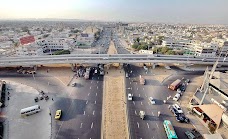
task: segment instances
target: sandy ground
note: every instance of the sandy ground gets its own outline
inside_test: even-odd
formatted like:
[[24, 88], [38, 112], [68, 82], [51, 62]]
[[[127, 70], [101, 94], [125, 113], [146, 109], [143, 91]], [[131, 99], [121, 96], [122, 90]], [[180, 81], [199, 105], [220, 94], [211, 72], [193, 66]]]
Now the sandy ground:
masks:
[[[126, 105], [125, 84], [125, 79], [124, 72], [123, 70], [119, 70], [115, 68], [111, 68], [113, 69], [108, 70], [108, 74], [105, 75], [104, 80], [103, 102], [102, 125], [102, 138], [107, 139], [127, 139], [129, 138], [128, 127], [126, 109]], [[108, 54], [117, 54], [117, 52], [115, 48], [114, 44], [111, 40], [110, 46], [108, 52]], [[117, 64], [113, 64], [113, 66], [119, 66], [118, 62]]]
[[104, 79], [104, 94], [103, 103], [104, 107], [103, 112], [104, 110], [103, 133], [103, 138], [106, 139], [128, 139], [129, 137], [127, 120], [126, 107], [126, 96], [124, 90], [125, 92], [125, 84], [124, 73], [122, 70], [110, 69], [108, 75], [107, 73]]

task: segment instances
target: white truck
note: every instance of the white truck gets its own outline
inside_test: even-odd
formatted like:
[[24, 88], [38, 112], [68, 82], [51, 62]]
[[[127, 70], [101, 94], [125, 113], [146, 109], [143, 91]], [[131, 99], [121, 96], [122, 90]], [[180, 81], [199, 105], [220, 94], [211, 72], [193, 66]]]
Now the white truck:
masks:
[[143, 121], [145, 117], [145, 111], [140, 111], [139, 114], [140, 117]]
[[89, 79], [90, 75], [90, 68], [86, 68], [85, 77], [84, 75], [85, 79]]

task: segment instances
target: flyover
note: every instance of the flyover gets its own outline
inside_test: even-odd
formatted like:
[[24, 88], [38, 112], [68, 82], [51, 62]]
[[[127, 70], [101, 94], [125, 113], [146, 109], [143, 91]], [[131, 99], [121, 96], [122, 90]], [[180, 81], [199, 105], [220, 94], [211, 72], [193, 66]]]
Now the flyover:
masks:
[[[86, 63], [102, 63], [106, 64], [111, 63], [157, 63], [174, 64], [172, 63], [188, 64], [213, 65], [214, 63], [217, 59], [217, 57], [212, 58], [194, 57], [171, 55], [164, 55], [142, 54], [111, 54], [113, 55], [105, 54], [75, 54], [73, 55], [56, 55], [38, 56], [16, 57], [1, 57], [0, 62], [0, 67], [13, 66], [37, 65], [50, 64], [64, 64], [81, 63], [79, 64]], [[219, 59], [219, 64], [222, 65], [228, 65], [228, 59], [222, 57], [220, 58]]]

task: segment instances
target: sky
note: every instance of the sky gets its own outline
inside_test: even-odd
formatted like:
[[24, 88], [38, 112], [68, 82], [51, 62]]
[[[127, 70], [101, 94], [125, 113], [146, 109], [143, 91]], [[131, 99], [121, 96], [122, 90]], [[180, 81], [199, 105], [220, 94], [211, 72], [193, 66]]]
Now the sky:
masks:
[[151, 22], [174, 23], [190, 23], [213, 24], [228, 24], [228, 0], [0, 0], [0, 19], [21, 19], [36, 18], [38, 19], [43, 18], [76, 19], [92, 20], [111, 21], [141, 22]]

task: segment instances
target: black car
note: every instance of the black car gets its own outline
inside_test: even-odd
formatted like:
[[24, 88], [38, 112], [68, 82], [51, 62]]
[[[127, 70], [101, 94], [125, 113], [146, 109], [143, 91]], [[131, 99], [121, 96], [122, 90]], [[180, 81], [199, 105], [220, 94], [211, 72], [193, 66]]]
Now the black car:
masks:
[[179, 88], [180, 88], [180, 89], [183, 93], [186, 89], [186, 85], [183, 83], [182, 83]]
[[189, 118], [186, 117], [182, 114], [181, 114], [177, 116], [176, 119], [178, 122], [185, 123], [183, 122], [188, 123], [190, 122]]

